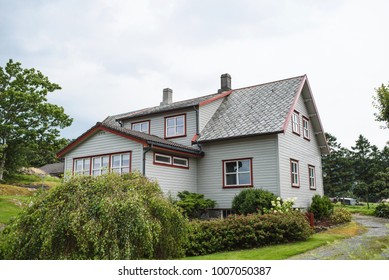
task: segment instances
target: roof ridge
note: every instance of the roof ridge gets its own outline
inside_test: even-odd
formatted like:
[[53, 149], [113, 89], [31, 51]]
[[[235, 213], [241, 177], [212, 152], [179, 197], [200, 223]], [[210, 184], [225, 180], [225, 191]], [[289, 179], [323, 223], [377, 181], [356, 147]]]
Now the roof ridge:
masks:
[[261, 86], [274, 83], [281, 82], [289, 80], [292, 80], [298, 78], [303, 78], [307, 76], [306, 74], [302, 75], [301, 75], [289, 78], [282, 79], [273, 81], [260, 84], [256, 84], [256, 85], [249, 86], [233, 89], [232, 90], [232, 91], [245, 89]]

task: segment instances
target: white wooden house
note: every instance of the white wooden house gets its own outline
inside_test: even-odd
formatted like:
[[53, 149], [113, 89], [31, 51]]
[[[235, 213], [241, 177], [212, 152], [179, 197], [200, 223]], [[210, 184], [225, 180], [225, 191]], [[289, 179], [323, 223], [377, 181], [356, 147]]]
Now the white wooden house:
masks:
[[308, 207], [312, 197], [316, 194], [323, 195], [323, 187], [321, 155], [329, 152], [321, 122], [306, 75], [238, 89], [231, 89], [231, 76], [225, 73], [221, 78], [221, 89], [216, 93], [184, 101], [172, 102], [172, 89], [163, 89], [163, 99], [159, 106], [144, 109], [108, 117], [91, 128], [62, 150], [56, 156], [65, 158], [65, 173], [96, 176], [106, 172], [126, 173], [138, 170], [151, 179], [157, 180], [164, 192], [174, 194], [180, 191], [186, 190], [203, 194], [208, 198], [216, 200], [218, 209], [230, 209], [233, 197], [244, 188], [260, 188], [268, 190], [283, 198], [297, 197], [296, 207]]

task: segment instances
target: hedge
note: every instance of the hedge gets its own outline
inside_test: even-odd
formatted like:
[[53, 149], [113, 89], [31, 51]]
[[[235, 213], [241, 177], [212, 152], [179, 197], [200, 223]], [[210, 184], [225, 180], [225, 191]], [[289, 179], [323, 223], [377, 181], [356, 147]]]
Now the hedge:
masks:
[[186, 248], [186, 256], [210, 254], [216, 252], [246, 249], [275, 244], [306, 240], [313, 232], [304, 214], [296, 211], [285, 213], [274, 213], [262, 215], [257, 214], [253, 214], [245, 216], [241, 215], [232, 215], [225, 219], [217, 219], [206, 221], [197, 220], [190, 222], [188, 242]]

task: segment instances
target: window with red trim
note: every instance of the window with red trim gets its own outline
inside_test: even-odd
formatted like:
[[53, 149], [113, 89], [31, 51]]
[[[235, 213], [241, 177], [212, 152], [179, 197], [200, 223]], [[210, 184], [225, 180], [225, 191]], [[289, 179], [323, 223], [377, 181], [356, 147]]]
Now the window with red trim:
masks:
[[154, 164], [170, 166], [173, 167], [184, 168], [188, 169], [189, 167], [189, 159], [187, 158], [178, 157], [170, 155], [155, 153], [154, 156]]
[[131, 129], [137, 131], [142, 132], [148, 134], [150, 134], [150, 121], [143, 121], [145, 122], [132, 123], [131, 125]]
[[308, 165], [309, 182], [309, 185], [310, 189], [316, 189], [316, 182], [315, 167], [311, 165]]
[[310, 136], [309, 123], [309, 119], [308, 119], [304, 117], [303, 117], [302, 121], [303, 129], [303, 135], [304, 139], [310, 140]]
[[184, 136], [186, 135], [186, 124], [185, 115], [179, 115], [177, 116], [167, 117], [165, 120], [165, 137], [168, 138]]
[[81, 158], [77, 158], [73, 160], [74, 165], [73, 170], [74, 175], [89, 175], [96, 176], [108, 173], [109, 172], [114, 172], [119, 174], [130, 173], [131, 171], [131, 152], [122, 152], [124, 153], [119, 153], [99, 155]]
[[291, 118], [292, 128], [293, 133], [300, 135], [300, 126], [299, 113], [296, 111], [294, 111]]
[[299, 162], [296, 160], [291, 159], [290, 161], [291, 177], [291, 183], [293, 187], [298, 187], [300, 186], [299, 169]]
[[232, 160], [223, 160], [223, 187], [245, 187], [252, 186], [252, 159], [236, 159]]

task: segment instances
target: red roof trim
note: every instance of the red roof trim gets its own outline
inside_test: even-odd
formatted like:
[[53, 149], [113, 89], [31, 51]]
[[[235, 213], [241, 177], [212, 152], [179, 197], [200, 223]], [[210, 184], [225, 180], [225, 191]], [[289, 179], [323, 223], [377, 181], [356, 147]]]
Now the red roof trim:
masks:
[[62, 157], [80, 144], [93, 135], [99, 131], [106, 131], [111, 133], [128, 139], [142, 144], [147, 147], [147, 142], [144, 140], [138, 139], [134, 137], [127, 135], [123, 133], [106, 127], [101, 123], [97, 123], [97, 124], [82, 135], [63, 149], [56, 154], [57, 157], [60, 158]]
[[230, 90], [219, 94], [218, 95], [206, 100], [199, 103], [199, 106], [203, 106], [208, 104], [214, 101], [229, 95], [231, 94], [233, 90]]
[[306, 75], [304, 75], [304, 77], [297, 92], [295, 96], [291, 107], [288, 113], [282, 128], [283, 132], [285, 133], [286, 130], [290, 121], [292, 115], [295, 109], [295, 107], [302, 92], [302, 90], [304, 86], [307, 79]]

